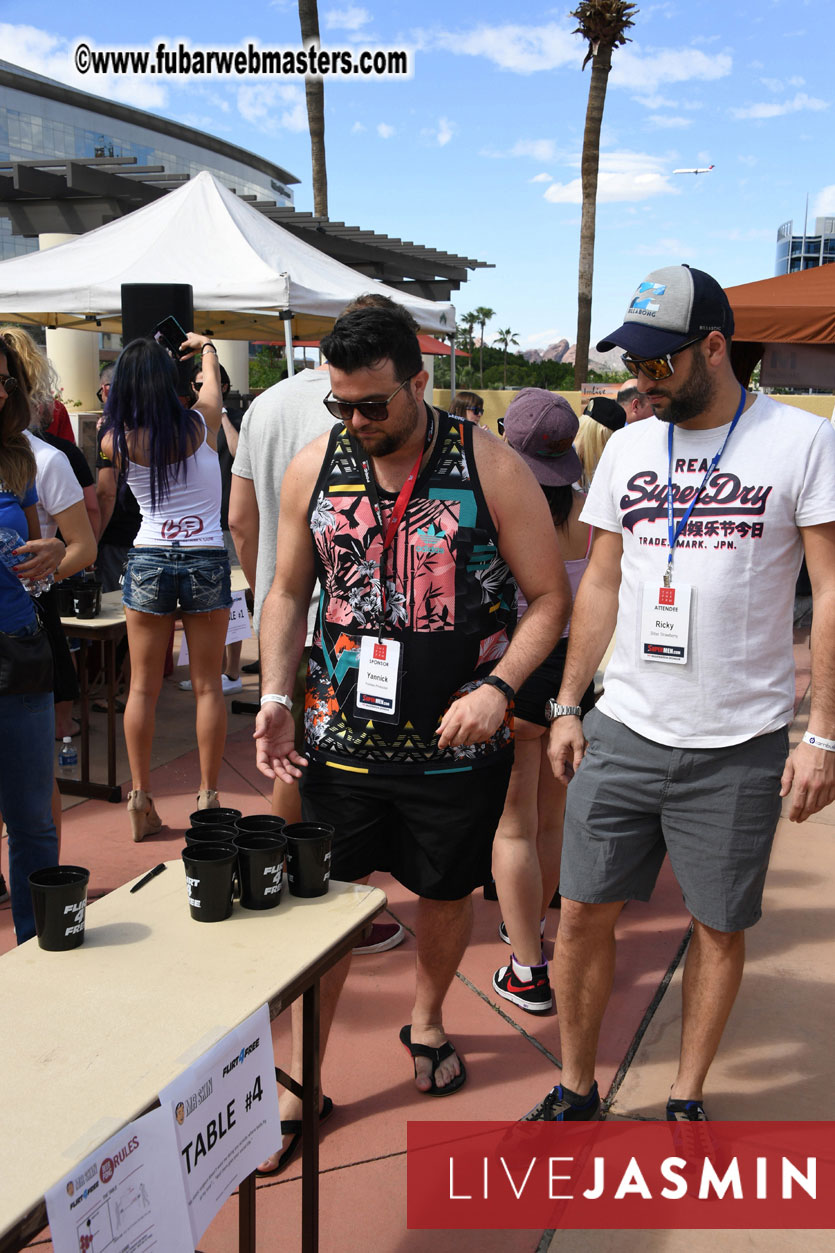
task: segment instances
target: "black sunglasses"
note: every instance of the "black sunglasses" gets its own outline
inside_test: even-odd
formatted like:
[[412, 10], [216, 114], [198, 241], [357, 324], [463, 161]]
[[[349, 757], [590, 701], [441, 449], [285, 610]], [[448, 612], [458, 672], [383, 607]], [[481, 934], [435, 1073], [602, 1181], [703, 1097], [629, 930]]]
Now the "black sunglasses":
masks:
[[483, 406], [479, 407], [467, 406], [467, 412], [474, 413], [478, 418], [484, 414], [484, 410]]
[[324, 399], [323, 404], [332, 416], [345, 422], [350, 421], [356, 411], [368, 421], [381, 422], [388, 418], [388, 405], [415, 375], [411, 375], [403, 381], [385, 400], [377, 401], [373, 400], [354, 402], [340, 400], [333, 398], [331, 393]]
[[103, 393], [106, 388], [109, 391], [111, 387], [111, 383], [103, 383], [97, 391], [96, 395], [100, 403], [104, 404], [105, 400]]
[[652, 381], [659, 381], [671, 377], [674, 373], [672, 358], [707, 337], [700, 336], [682, 345], [672, 352], [663, 356], [648, 358], [636, 358], [628, 354], [622, 354], [622, 362], [631, 375], [636, 379], [641, 372]]
[[0, 375], [0, 383], [8, 396], [14, 393], [17, 389], [19, 385], [17, 379], [9, 375]]

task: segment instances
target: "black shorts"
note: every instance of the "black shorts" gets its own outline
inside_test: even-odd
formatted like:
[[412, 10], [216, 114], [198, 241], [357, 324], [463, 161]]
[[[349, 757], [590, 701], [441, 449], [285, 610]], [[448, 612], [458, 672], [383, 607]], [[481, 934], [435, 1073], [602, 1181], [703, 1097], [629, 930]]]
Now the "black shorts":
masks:
[[[561, 685], [568, 641], [567, 637], [559, 640], [553, 651], [518, 689], [513, 710], [515, 716], [537, 725], [545, 727], [549, 725], [545, 715], [546, 702], [552, 698], [556, 699]], [[591, 683], [583, 695], [580, 704], [584, 716], [594, 707], [594, 687]]]
[[502, 813], [513, 759], [509, 755], [485, 768], [432, 775], [357, 774], [312, 762], [304, 772], [300, 785], [304, 821], [327, 822], [335, 827], [331, 872], [333, 879], [356, 882], [374, 871], [387, 871], [410, 891], [426, 899], [459, 900], [490, 879], [493, 837]]

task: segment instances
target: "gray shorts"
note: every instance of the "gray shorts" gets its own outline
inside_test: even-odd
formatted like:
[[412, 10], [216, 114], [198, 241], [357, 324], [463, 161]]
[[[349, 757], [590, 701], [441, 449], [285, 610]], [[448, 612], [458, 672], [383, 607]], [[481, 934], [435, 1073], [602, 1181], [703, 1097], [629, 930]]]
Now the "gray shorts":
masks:
[[644, 738], [595, 709], [588, 714], [582, 727], [589, 742], [584, 761], [568, 788], [560, 883], [561, 896], [580, 902], [605, 903], [632, 899], [649, 900], [666, 852], [691, 916], [710, 928], [727, 933], [748, 928], [760, 919], [762, 895], [774, 833], [781, 810], [780, 781], [788, 751], [788, 732], [786, 727], [736, 745], [710, 749], [670, 748]]

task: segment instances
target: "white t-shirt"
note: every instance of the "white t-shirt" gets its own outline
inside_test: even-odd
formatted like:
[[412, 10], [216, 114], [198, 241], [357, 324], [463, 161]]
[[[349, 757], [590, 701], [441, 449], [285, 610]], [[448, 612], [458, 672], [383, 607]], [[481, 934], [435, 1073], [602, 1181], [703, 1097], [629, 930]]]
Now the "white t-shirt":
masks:
[[[623, 553], [615, 648], [605, 674], [605, 691], [598, 708], [650, 740], [678, 747], [707, 748], [739, 743], [789, 724], [794, 712], [792, 621], [795, 582], [804, 552], [798, 528], [835, 521], [835, 431], [827, 420], [760, 395], [742, 416], [675, 549], [673, 583], [692, 586], [689, 659], [684, 666], [643, 659], [639, 649], [643, 582], [660, 588], [668, 557], [668, 425], [653, 417], [617, 431], [604, 449], [581, 518], [597, 527], [623, 535]], [[692, 489], [675, 513], [678, 522], [731, 424], [707, 430], [674, 429], [672, 482], [675, 490]]]
[[57, 514], [84, 499], [84, 493], [65, 454], [27, 431], [25, 434], [35, 456], [37, 469], [36, 484], [38, 495], [37, 510], [42, 538], [53, 538], [58, 530], [58, 523], [54, 520]]
[[[336, 421], [327, 411], [322, 403], [330, 389], [329, 371], [305, 370], [269, 388], [253, 402], [243, 417], [232, 474], [253, 481], [259, 510], [260, 525], [254, 596], [254, 626], [258, 630], [263, 602], [272, 584], [275, 572], [276, 542], [282, 478], [291, 460], [301, 449], [321, 434], [332, 429]], [[318, 592], [309, 607], [307, 643], [311, 642], [318, 602]]]

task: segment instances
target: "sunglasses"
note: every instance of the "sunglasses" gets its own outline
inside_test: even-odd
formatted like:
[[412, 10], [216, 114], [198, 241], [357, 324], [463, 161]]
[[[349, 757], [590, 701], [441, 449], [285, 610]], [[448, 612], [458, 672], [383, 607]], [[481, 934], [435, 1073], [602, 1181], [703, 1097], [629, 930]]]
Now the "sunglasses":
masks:
[[104, 403], [106, 399], [105, 393], [109, 394], [109, 391], [111, 387], [110, 383], [103, 384], [97, 391], [96, 395], [100, 403]]
[[481, 407], [467, 407], [467, 412], [475, 414], [478, 418], [484, 414], [484, 410], [483, 406]]
[[17, 379], [9, 375], [0, 375], [0, 384], [8, 396], [14, 393], [17, 389], [19, 385]]
[[345, 422], [351, 421], [356, 411], [368, 421], [381, 422], [388, 418], [388, 405], [415, 375], [406, 378], [391, 395], [384, 400], [378, 401], [373, 400], [356, 402], [344, 401], [333, 398], [331, 391], [322, 403], [332, 416]]
[[671, 377], [674, 373], [672, 358], [703, 340], [706, 336], [700, 336], [682, 345], [674, 351], [663, 356], [648, 358], [636, 358], [627, 354], [622, 354], [622, 362], [632, 377], [638, 378], [640, 372], [653, 381], [659, 381]]

